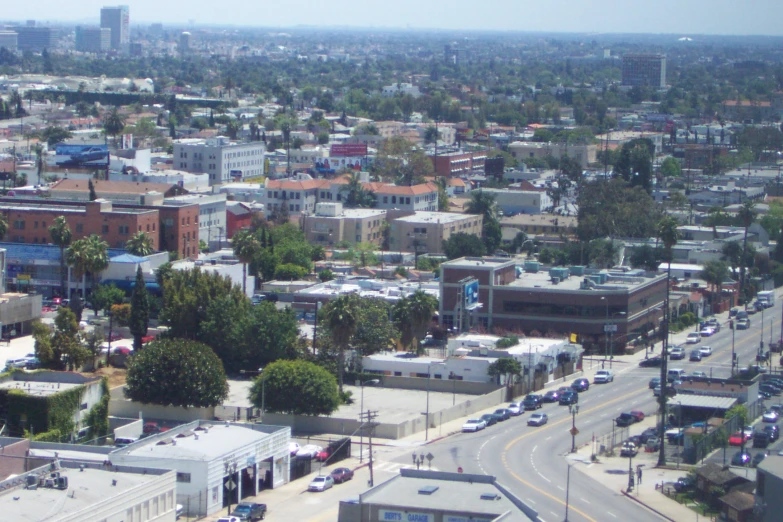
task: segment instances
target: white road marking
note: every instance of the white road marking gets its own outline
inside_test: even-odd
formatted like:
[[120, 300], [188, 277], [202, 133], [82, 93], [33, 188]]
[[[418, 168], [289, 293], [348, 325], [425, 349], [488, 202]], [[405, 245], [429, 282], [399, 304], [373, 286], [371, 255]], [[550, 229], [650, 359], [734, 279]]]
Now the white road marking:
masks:
[[555, 516], [557, 517], [558, 516], [557, 513], [556, 513], [552, 511], [549, 512], [551, 513]]
[[607, 511], [607, 515], [608, 514], [613, 517], [616, 518], [618, 517], [612, 513]]
[[583, 498], [580, 498], [581, 501], [586, 503], [589, 504], [591, 503]]
[[559, 490], [560, 489], [561, 491], [565, 491], [565, 489], [563, 487], [559, 486], [557, 486]]
[[526, 499], [527, 502], [534, 505], [537, 503], [531, 499]]
[[547, 437], [545, 440], [547, 441], [551, 439], [553, 437], [549, 436], [551, 437]]

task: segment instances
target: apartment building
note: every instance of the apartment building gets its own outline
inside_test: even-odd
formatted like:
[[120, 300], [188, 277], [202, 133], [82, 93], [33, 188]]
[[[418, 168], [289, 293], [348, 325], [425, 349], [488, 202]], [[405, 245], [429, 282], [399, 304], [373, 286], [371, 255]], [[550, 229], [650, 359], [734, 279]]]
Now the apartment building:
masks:
[[383, 226], [386, 220], [386, 210], [376, 209], [344, 209], [341, 203], [334, 202], [332, 203], [317, 203], [314, 216], [304, 216], [303, 225], [306, 238], [310, 244], [331, 247], [343, 241], [355, 246], [360, 243], [370, 243], [380, 247], [383, 240]]
[[495, 199], [498, 209], [502, 211], [505, 215], [528, 214], [540, 214], [553, 205], [552, 200], [545, 191], [530, 191], [503, 189], [481, 189], [481, 191], [492, 195]]
[[293, 180], [289, 179], [275, 180], [267, 179], [263, 199], [266, 211], [272, 213], [278, 211], [285, 205], [290, 213], [306, 212], [311, 213], [315, 211], [315, 206], [318, 200], [319, 191], [329, 189], [331, 184], [329, 180], [317, 180], [311, 179]]
[[414, 212], [421, 211], [427, 211], [434, 212], [438, 210], [438, 186], [434, 183], [429, 182], [422, 184], [407, 186], [400, 186], [376, 182], [367, 184], [367, 189], [375, 193], [376, 199], [376, 208], [390, 210], [394, 209]]
[[487, 158], [486, 151], [480, 151], [468, 152], [460, 150], [444, 150], [436, 151], [432, 150], [428, 155], [432, 161], [435, 171], [436, 176], [443, 177], [459, 177], [468, 175], [474, 173], [484, 173], [485, 163]]
[[10, 52], [14, 52], [17, 50], [18, 42], [18, 36], [16, 32], [12, 31], [0, 30], [0, 48], [4, 48]]
[[624, 55], [622, 59], [622, 84], [626, 86], [650, 86], [656, 88], [666, 88], [666, 55], [656, 54], [629, 53]]
[[91, 53], [100, 53], [107, 52], [111, 47], [111, 30], [107, 28], [84, 26], [77, 26], [75, 33], [75, 47], [77, 51]]
[[393, 250], [420, 253], [443, 254], [443, 242], [447, 240], [454, 234], [459, 232], [481, 236], [483, 219], [480, 215], [474, 215], [440, 212], [421, 211], [390, 219], [389, 240], [389, 248]]
[[571, 158], [577, 160], [584, 169], [591, 163], [595, 163], [597, 156], [597, 146], [593, 144], [585, 145], [571, 145], [563, 143], [553, 143], [525, 142], [521, 141], [511, 143], [508, 148], [509, 153], [515, 158], [521, 161], [530, 158], [545, 159], [550, 156], [557, 158], [567, 155]]
[[245, 143], [233, 142], [226, 137], [221, 136], [204, 140], [198, 139], [182, 139], [174, 142], [173, 159], [173, 168], [195, 173], [205, 172], [209, 175], [210, 185], [218, 185], [232, 181], [240, 181], [246, 178], [264, 175], [264, 164], [265, 144], [261, 142], [249, 142]]

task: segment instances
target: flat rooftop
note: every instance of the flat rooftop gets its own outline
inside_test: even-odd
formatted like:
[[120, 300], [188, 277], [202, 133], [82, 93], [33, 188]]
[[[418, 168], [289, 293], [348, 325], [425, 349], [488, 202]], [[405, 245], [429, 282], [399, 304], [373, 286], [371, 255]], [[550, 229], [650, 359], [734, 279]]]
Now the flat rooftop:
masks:
[[478, 217], [479, 216], [459, 213], [440, 212], [420, 211], [416, 211], [415, 214], [398, 218], [394, 221], [417, 223], [432, 223], [445, 224], [469, 219]]
[[79, 383], [60, 383], [46, 382], [24, 381], [18, 381], [8, 380], [10, 381], [0, 382], [0, 389], [11, 390], [17, 390], [22, 391], [29, 395], [41, 397], [48, 396], [84, 385]]
[[[543, 288], [555, 290], [563, 290], [572, 291], [579, 290], [585, 277], [572, 275], [570, 277], [560, 280], [557, 284], [553, 283], [552, 278], [546, 268], [536, 273], [528, 272], [524, 272], [514, 281], [507, 286], [511, 287], [534, 288]], [[653, 278], [638, 276], [631, 276], [620, 274], [610, 273], [607, 281], [601, 284], [597, 283], [591, 289], [591, 291], [629, 289], [650, 282]]]
[[343, 209], [340, 215], [334, 216], [325, 215], [316, 213], [315, 215], [309, 217], [324, 219], [356, 218], [370, 217], [375, 216], [382, 216], [386, 214], [386, 209]]
[[452, 268], [470, 268], [477, 267], [480, 269], [501, 268], [507, 265], [515, 265], [516, 261], [512, 258], [475, 257], [465, 257], [441, 263], [441, 266]]
[[[116, 453], [145, 458], [150, 462], [157, 458], [179, 460], [211, 460], [240, 449], [251, 446], [268, 438], [269, 434], [239, 425], [216, 422], [207, 429], [195, 431], [187, 436], [176, 437], [184, 433], [173, 434], [169, 437], [153, 437], [141, 440], [117, 451]], [[200, 427], [205, 427], [203, 422]]]

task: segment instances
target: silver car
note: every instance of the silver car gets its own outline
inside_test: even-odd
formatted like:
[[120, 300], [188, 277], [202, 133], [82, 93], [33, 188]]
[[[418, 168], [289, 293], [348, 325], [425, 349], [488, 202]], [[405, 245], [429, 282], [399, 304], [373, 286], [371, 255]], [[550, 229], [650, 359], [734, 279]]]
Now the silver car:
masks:
[[308, 487], [308, 491], [324, 491], [330, 488], [334, 485], [334, 479], [329, 475], [324, 476], [318, 476], [314, 478], [311, 482]]
[[543, 413], [532, 413], [527, 422], [528, 426], [540, 426], [545, 424], [548, 422], [548, 418], [547, 414]]

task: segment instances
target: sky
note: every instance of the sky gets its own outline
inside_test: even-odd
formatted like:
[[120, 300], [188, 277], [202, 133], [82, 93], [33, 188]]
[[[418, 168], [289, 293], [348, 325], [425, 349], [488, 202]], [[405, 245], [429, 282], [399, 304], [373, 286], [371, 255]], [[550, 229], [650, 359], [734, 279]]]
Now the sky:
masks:
[[[163, 23], [183, 26], [192, 20], [197, 25], [229, 25], [285, 28], [300, 26], [375, 28], [523, 31], [598, 33], [667, 33], [672, 34], [783, 35], [783, 0], [441, 0], [280, 0], [276, 1], [230, 0], [209, 1], [199, 0], [127, 0], [123, 3], [130, 7], [131, 24]], [[37, 0], [33, 2], [5, 2], [0, 17], [7, 20], [23, 20], [30, 19], [98, 24], [100, 8], [108, 4], [94, 0], [80, 0], [73, 2], [58, 0]]]

